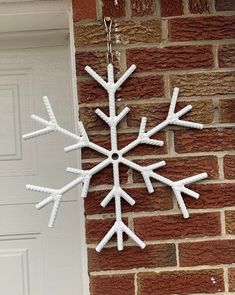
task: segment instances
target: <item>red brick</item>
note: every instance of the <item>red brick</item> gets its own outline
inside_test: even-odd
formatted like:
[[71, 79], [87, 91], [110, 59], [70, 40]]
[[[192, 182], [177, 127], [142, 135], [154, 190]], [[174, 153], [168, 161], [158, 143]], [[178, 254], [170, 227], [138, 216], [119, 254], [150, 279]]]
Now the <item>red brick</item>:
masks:
[[220, 213], [200, 213], [196, 214], [190, 214], [190, 219], [185, 219], [180, 215], [156, 216], [148, 217], [144, 217], [134, 218], [134, 226], [136, 234], [145, 240], [158, 240], [177, 239], [181, 239], [193, 237], [216, 236], [221, 234], [220, 217]]
[[235, 291], [235, 268], [230, 268], [229, 271], [229, 290], [230, 292]]
[[163, 77], [160, 75], [151, 75], [153, 76], [148, 75], [143, 77], [133, 78], [128, 79], [123, 86], [120, 91], [117, 95], [117, 98], [122, 98], [123, 100], [130, 99], [138, 99], [138, 100], [151, 98], [154, 97], [160, 97], [164, 95], [164, 84]]
[[[134, 99], [138, 100], [151, 98], [154, 97], [160, 97], [164, 95], [164, 83], [162, 75], [153, 75], [155, 76], [134, 77], [136, 78], [130, 77], [116, 93], [116, 99], [129, 100]], [[96, 81], [80, 81], [78, 84], [78, 91], [79, 99], [81, 103], [91, 103], [95, 102], [108, 101], [108, 96], [106, 90], [101, 87]]]
[[235, 177], [235, 155], [227, 155], [225, 156], [224, 157], [224, 174], [226, 179], [234, 179]]
[[231, 128], [212, 128], [214, 129], [194, 130], [179, 130], [174, 132], [175, 146], [175, 151], [178, 153], [207, 152], [212, 151], [218, 151], [233, 150], [235, 147], [235, 129]]
[[[123, 21], [115, 21], [113, 26], [115, 26], [115, 30], [112, 35], [113, 44], [121, 45], [132, 44], [142, 44], [153, 43], [161, 41], [161, 24], [160, 20], [154, 19], [149, 20]], [[92, 46], [106, 46], [106, 36], [103, 24], [104, 23], [100, 22], [96, 24], [87, 24], [75, 26], [74, 30], [75, 42], [75, 47], [80, 48], [89, 47], [89, 51]]]
[[132, 16], [142, 16], [153, 15], [154, 13], [154, 0], [131, 0]]
[[[140, 211], [148, 212], [152, 212], [160, 210], [160, 211], [173, 209], [173, 200], [171, 190], [167, 187], [157, 187], [153, 193], [149, 194], [146, 188], [138, 188], [124, 189], [136, 202], [135, 206], [131, 206], [123, 200], [122, 204], [122, 212], [142, 212]], [[114, 205], [114, 199], [104, 208], [100, 206], [101, 202], [108, 193], [110, 191], [99, 191], [95, 190], [97, 191], [89, 192], [85, 202], [85, 214], [87, 215], [96, 214], [113, 213], [115, 208]]]
[[175, 1], [169, 0], [160, 0], [161, 11], [161, 15], [162, 17], [173, 16], [183, 15], [183, 5], [182, 0], [173, 0]]
[[235, 210], [230, 210], [232, 211], [225, 211], [225, 215], [226, 227], [226, 232], [229, 234], [233, 234], [234, 236], [235, 232]]
[[124, 17], [125, 15], [125, 0], [112, 1], [108, 0], [102, 0], [102, 8], [103, 16], [106, 17], [117, 18]]
[[124, 275], [113, 275], [91, 276], [90, 279], [90, 289], [91, 295], [103, 295], [108, 293], [108, 295], [118, 295], [122, 294], [129, 295], [135, 295], [134, 278], [134, 274], [126, 274]]
[[180, 70], [198, 68], [209, 68], [213, 66], [213, 55], [211, 46], [169, 46], [171, 47], [159, 48], [153, 48], [149, 49], [147, 48], [135, 49], [131, 49], [127, 50], [127, 61], [128, 65], [135, 64], [137, 65], [137, 72], [143, 71], [174, 70], [178, 69]]
[[216, 0], [215, 5], [216, 10], [219, 11], [231, 10], [235, 10], [235, 1], [233, 0]]
[[87, 19], [91, 19], [92, 20], [96, 19], [96, 1], [94, 0], [72, 0], [73, 10], [73, 18], [75, 22]]
[[[153, 127], [165, 120], [167, 116], [169, 109], [169, 103], [147, 103], [149, 104], [137, 105], [131, 105], [131, 111], [128, 115], [127, 119], [127, 123], [129, 127], [138, 127], [140, 123], [142, 116], [147, 117], [148, 121], [147, 122], [148, 127]], [[184, 116], [183, 115], [182, 119], [201, 123], [212, 123], [213, 119], [213, 105], [211, 100], [197, 100], [199, 101], [181, 102], [177, 103], [176, 110], [177, 111], [190, 104], [193, 106], [193, 110]]]
[[235, 240], [215, 240], [213, 241], [208, 241], [189, 243], [183, 243], [179, 245], [180, 266], [188, 266], [207, 265], [230, 264], [235, 263]]
[[[107, 184], [113, 184], [113, 169], [112, 165], [110, 165], [100, 171], [92, 177], [90, 187], [98, 185]], [[120, 179], [122, 184], [124, 184], [128, 182], [128, 174], [129, 168], [121, 164], [120, 165], [120, 170], [119, 168], [120, 174]], [[87, 170], [92, 168], [93, 167], [98, 163], [93, 164], [87, 163], [85, 163], [81, 166], [83, 166], [83, 169]]]
[[189, 9], [190, 13], [195, 14], [209, 13], [210, 11], [210, 1], [208, 0], [189, 0], [188, 6], [189, 4]]
[[[85, 127], [89, 134], [89, 131], [94, 131], [100, 130], [105, 131], [109, 131], [109, 127], [108, 126], [95, 112], [95, 109], [98, 107], [80, 107], [79, 109], [80, 119], [83, 123]], [[104, 113], [108, 115], [108, 107], [99, 107]]]
[[126, 246], [121, 253], [115, 248], [105, 248], [99, 253], [96, 252], [95, 249], [88, 249], [88, 261], [89, 271], [94, 271], [117, 270], [123, 270], [137, 268], [152, 268], [159, 267], [176, 266], [176, 261], [175, 244], [160, 244], [158, 245], [148, 245], [145, 249], [141, 249], [137, 246]]
[[235, 94], [235, 72], [214, 72], [212, 73], [199, 73], [195, 74], [175, 75], [171, 75], [171, 82], [172, 88], [176, 86], [180, 88], [180, 96], [192, 97], [197, 96], [209, 96], [218, 95]]
[[[182, 295], [198, 293], [209, 294], [220, 292], [224, 291], [223, 272], [222, 268], [214, 270], [206, 269], [208, 270], [180, 271], [172, 271], [156, 273], [157, 272], [143, 273], [138, 274], [138, 295], [155, 295], [178, 294]], [[213, 278], [215, 283], [213, 283], [212, 278]]]
[[108, 98], [106, 90], [103, 89], [96, 81], [92, 80], [85, 81], [81, 80], [82, 81], [78, 81], [78, 95], [79, 103], [84, 103], [99, 102], [108, 101]]
[[[142, 144], [136, 147], [125, 155], [131, 156], [136, 155], [140, 156], [147, 155], [157, 155], [167, 153], [167, 147], [166, 136], [165, 132], [161, 132], [156, 135], [152, 137], [152, 138], [164, 141], [165, 144], [161, 147], [158, 147], [150, 145], [146, 145]], [[138, 133], [124, 133], [126, 134], [121, 133], [123, 134], [118, 134], [118, 145], [119, 149], [123, 148], [138, 137]], [[110, 150], [110, 134], [103, 135], [101, 134], [99, 135], [93, 135], [89, 136], [89, 139], [93, 142]], [[101, 156], [99, 153], [87, 148], [83, 148], [85, 149], [82, 149], [82, 159], [100, 158]]]
[[[86, 241], [88, 244], [91, 243], [96, 243], [100, 242], [113, 225], [115, 221], [113, 218], [109, 218], [107, 219], [87, 219], [86, 222]], [[128, 221], [125, 217], [123, 220], [126, 225], [128, 225]], [[127, 238], [126, 234], [125, 236], [124, 234], [124, 240], [128, 239]], [[114, 235], [113, 240], [116, 240], [116, 235]]]
[[235, 45], [233, 44], [229, 44], [231, 45], [224, 45], [219, 47], [218, 54], [219, 66], [222, 67], [234, 67], [235, 65]]
[[[155, 172], [172, 180], [179, 180], [183, 178], [189, 177], [203, 172], [207, 172], [209, 179], [218, 178], [218, 166], [217, 157], [213, 156], [203, 156], [199, 157], [193, 157], [171, 158], [163, 159], [167, 162], [165, 166], [156, 170]], [[144, 166], [151, 164], [156, 163], [156, 159], [151, 159], [143, 161], [137, 161]], [[138, 173], [134, 171], [134, 182], [143, 182], [142, 176]], [[154, 183], [158, 181], [153, 181]]]
[[209, 17], [185, 18], [178, 18], [169, 20], [169, 39], [173, 41], [201, 40], [206, 40], [213, 39], [211, 40], [234, 38], [235, 36], [235, 16], [211, 16]]
[[231, 99], [227, 99], [221, 100], [219, 102], [219, 121], [222, 123], [235, 123], [235, 98]]
[[220, 183], [218, 184], [194, 184], [189, 186], [189, 188], [199, 193], [200, 194], [200, 198], [196, 200], [190, 197], [185, 195], [184, 198], [187, 208], [197, 209], [210, 208], [219, 208], [226, 207], [235, 206], [235, 184], [231, 183]]
[[[90, 77], [84, 68], [88, 65], [100, 75], [104, 77], [106, 80], [107, 69], [106, 52], [100, 51], [90, 51], [88, 52], [77, 52], [75, 57], [76, 59], [76, 72], [78, 76], [84, 75], [88, 77]], [[121, 54], [119, 51], [115, 51], [114, 54], [114, 69], [116, 74], [118, 74], [120, 69], [119, 63], [119, 59]]]
[[[109, 150], [111, 149], [110, 138], [110, 134], [108, 133], [109, 134], [89, 135], [89, 137], [90, 141], [99, 145]], [[98, 152], [86, 147], [82, 149], [82, 159], [91, 159], [102, 158], [106, 158], [106, 156], [104, 156]]]

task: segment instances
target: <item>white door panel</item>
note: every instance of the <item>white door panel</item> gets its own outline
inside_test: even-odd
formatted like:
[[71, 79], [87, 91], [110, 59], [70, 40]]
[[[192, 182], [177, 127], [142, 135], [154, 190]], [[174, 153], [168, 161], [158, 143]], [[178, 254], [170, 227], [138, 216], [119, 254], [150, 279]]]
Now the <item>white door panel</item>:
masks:
[[[12, 268], [19, 259], [15, 259], [12, 263], [12, 254], [22, 255], [27, 251], [27, 266], [24, 268], [28, 271], [27, 275], [30, 285], [30, 295], [39, 295], [43, 294], [50, 295], [70, 295], [81, 294], [79, 290], [78, 280], [81, 275], [79, 269], [79, 265], [81, 265], [81, 261], [79, 257], [79, 241], [77, 223], [77, 216], [78, 208], [75, 202], [64, 202], [61, 207], [60, 217], [57, 220], [56, 228], [52, 230], [47, 228], [47, 221], [50, 214], [51, 207], [49, 206], [40, 211], [35, 211], [35, 207], [29, 204], [25, 205], [5, 206], [0, 206], [0, 275], [0, 294], [9, 295], [16, 295], [18, 291], [14, 283], [15, 288], [13, 293], [1, 292], [1, 279], [2, 275], [11, 277], [11, 281], [19, 280], [19, 277], [23, 279], [21, 273], [22, 269], [18, 268], [12, 272]], [[4, 265], [7, 265], [7, 258], [9, 258], [9, 267], [1, 269], [1, 257], [4, 256]], [[24, 285], [23, 280], [20, 285]]]
[[[30, 183], [52, 187], [57, 187], [70, 180], [72, 176], [65, 172], [66, 166], [73, 166], [76, 160], [75, 153], [65, 154], [63, 150], [64, 146], [68, 145], [72, 141], [58, 134], [53, 134], [26, 142], [21, 140], [22, 134], [32, 131], [37, 127], [30, 118], [30, 114], [35, 113], [48, 118], [41, 99], [42, 95], [48, 95], [54, 109], [56, 116], [63, 126], [74, 131], [74, 122], [70, 87], [67, 52], [67, 48], [62, 46], [57, 47], [41, 48], [40, 49], [10, 50], [8, 53], [0, 52], [0, 69], [6, 68], [0, 71], [0, 109], [4, 110], [0, 120], [2, 124], [0, 131], [0, 137], [3, 142], [0, 152], [0, 186], [3, 190], [8, 192], [8, 197], [0, 196], [0, 204], [9, 203], [26, 203], [38, 201], [40, 197], [25, 190], [25, 184]], [[73, 198], [71, 192], [66, 199]], [[10, 63], [14, 68], [10, 69]], [[26, 66], [27, 64], [27, 69], [21, 69]]]
[[[40, 250], [41, 246], [40, 236], [36, 234], [32, 234], [30, 235], [21, 235], [4, 237], [4, 239], [0, 239], [1, 246], [0, 253], [0, 294], [17, 295], [25, 295], [36, 294], [34, 295], [44, 294], [43, 283], [43, 279], [41, 276], [43, 272], [42, 263], [42, 254]], [[31, 276], [32, 271], [35, 275]]]
[[39, 126], [30, 119], [30, 114], [35, 113], [42, 117], [48, 118], [41, 97], [47, 95], [51, 102], [57, 119], [64, 128], [74, 131], [75, 127], [74, 108], [71, 90], [71, 77], [69, 65], [69, 51], [67, 45], [64, 46], [44, 47], [29, 49], [0, 50], [0, 189], [0, 294], [9, 295], [80, 295], [79, 279], [82, 275], [82, 271], [80, 258], [81, 252], [80, 231], [78, 227], [80, 223], [78, 214], [81, 201], [78, 202], [78, 190], [74, 189], [64, 196], [65, 200], [61, 206], [55, 229], [47, 229], [51, 207], [50, 205], [39, 211], [35, 209], [35, 203], [44, 198], [43, 194], [30, 192], [25, 189], [27, 183], [55, 188], [62, 186], [75, 177], [65, 171], [66, 166], [78, 167], [76, 153], [65, 154], [62, 148], [74, 142], [58, 134], [53, 134], [27, 141], [21, 141], [22, 134], [35, 130]]

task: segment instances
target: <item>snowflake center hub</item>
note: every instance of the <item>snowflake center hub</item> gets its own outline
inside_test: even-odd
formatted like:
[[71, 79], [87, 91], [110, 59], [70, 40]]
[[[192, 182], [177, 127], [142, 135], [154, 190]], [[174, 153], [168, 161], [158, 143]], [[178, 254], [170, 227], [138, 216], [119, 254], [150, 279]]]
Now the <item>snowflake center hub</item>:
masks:
[[112, 160], [116, 160], [115, 161], [119, 159], [119, 154], [117, 153], [113, 153], [111, 156]]

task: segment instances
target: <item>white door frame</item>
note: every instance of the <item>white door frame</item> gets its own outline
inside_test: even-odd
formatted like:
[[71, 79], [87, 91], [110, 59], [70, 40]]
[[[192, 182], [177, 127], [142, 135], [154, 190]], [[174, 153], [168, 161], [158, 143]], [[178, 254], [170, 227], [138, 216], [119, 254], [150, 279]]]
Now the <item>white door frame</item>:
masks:
[[[69, 38], [70, 48], [71, 82], [74, 110], [74, 117], [76, 118], [78, 113], [76, 73], [75, 58], [74, 35], [73, 26], [72, 5], [71, 0], [44, 1], [20, 0], [0, 0], [0, 50], [6, 48], [23, 48], [26, 46], [38, 46], [39, 38], [41, 44], [45, 43], [50, 44], [50, 40], [51, 33], [55, 37], [56, 33], [58, 36], [58, 42], [59, 42], [61, 34], [67, 34]], [[82, 267], [82, 278], [77, 278], [80, 282], [81, 289], [78, 290], [78, 294], [87, 295], [89, 294], [89, 282], [87, 256], [87, 251], [85, 237], [85, 221], [83, 200], [78, 197], [79, 207], [79, 219], [78, 230], [81, 241], [81, 246], [80, 261], [76, 262]], [[14, 43], [8, 43], [11, 42], [8, 38], [9, 34], [14, 37]], [[81, 163], [81, 155], [78, 153], [77, 161], [78, 165]], [[27, 44], [28, 36], [33, 37], [34, 35], [35, 39], [30, 38], [30, 44]], [[53, 42], [56, 42], [56, 38], [53, 37]], [[56, 45], [54, 43], [50, 45]]]

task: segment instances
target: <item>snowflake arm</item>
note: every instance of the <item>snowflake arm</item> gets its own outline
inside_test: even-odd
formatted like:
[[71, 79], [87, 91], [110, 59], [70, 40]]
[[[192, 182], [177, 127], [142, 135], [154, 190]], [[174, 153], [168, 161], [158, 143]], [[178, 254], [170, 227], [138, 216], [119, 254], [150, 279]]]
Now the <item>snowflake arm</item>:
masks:
[[147, 189], [149, 193], [152, 193], [154, 190], [152, 183], [150, 179], [151, 178], [155, 179], [164, 184], [171, 187], [174, 194], [176, 198], [178, 204], [182, 212], [184, 218], [188, 218], [189, 214], [184, 202], [183, 198], [181, 194], [184, 193], [194, 198], [199, 198], [199, 194], [185, 187], [185, 185], [199, 181], [204, 179], [208, 177], [207, 173], [201, 173], [194, 176], [190, 177], [177, 181], [173, 181], [154, 172], [153, 171], [153, 170], [163, 166], [165, 165], [165, 161], [161, 161], [161, 162], [144, 167], [137, 164], [127, 159], [122, 157], [121, 162], [131, 168], [141, 173], [145, 182]]
[[114, 183], [114, 187], [112, 190], [103, 201], [101, 204], [104, 206], [110, 201], [113, 196], [115, 200], [115, 207], [116, 219], [114, 224], [105, 236], [101, 241], [96, 248], [97, 253], [98, 251], [99, 253], [108, 242], [115, 233], [116, 233], [117, 237], [117, 247], [119, 251], [123, 250], [123, 233], [125, 233], [143, 249], [146, 245], [137, 237], [135, 233], [130, 230], [124, 223], [122, 220], [121, 201], [122, 196], [130, 205], [134, 205], [135, 201], [124, 191], [121, 188], [120, 183], [119, 168], [119, 164], [116, 160], [113, 164]]
[[203, 129], [203, 125], [198, 123], [190, 122], [191, 121], [180, 120], [180, 117], [189, 112], [192, 108], [191, 104], [185, 107], [176, 113], [175, 112], [175, 108], [177, 99], [179, 92], [179, 88], [175, 87], [173, 93], [168, 113], [167, 118], [161, 123], [151, 129], [147, 132], [145, 131], [147, 120], [146, 116], [142, 118], [140, 126], [138, 138], [136, 140], [129, 144], [119, 151], [123, 155], [134, 148], [135, 147], [140, 144], [149, 144], [158, 146], [162, 146], [164, 144], [163, 142], [158, 140], [154, 140], [150, 138], [152, 136], [163, 129], [169, 125], [175, 125], [193, 128], [199, 129]]
[[[85, 198], [87, 194], [90, 182], [90, 180], [93, 175], [107, 166], [112, 162], [108, 158], [97, 165], [88, 171], [80, 169], [67, 168], [68, 172], [78, 173], [81, 175], [75, 179], [59, 189], [55, 189], [32, 185], [29, 184], [25, 186], [29, 190], [36, 192], [40, 192], [48, 194], [49, 196], [35, 206], [37, 209], [41, 209], [53, 201], [54, 203], [50, 218], [48, 225], [49, 227], [53, 227], [57, 216], [61, 200], [62, 200], [62, 195], [76, 186], [81, 183], [83, 183], [81, 197]], [[66, 152], [74, 150], [78, 148], [88, 147], [99, 152], [104, 155], [109, 156], [111, 152], [91, 142], [88, 137], [82, 122], [78, 122], [78, 127], [81, 133], [81, 136], [73, 133], [63, 128], [58, 124], [48, 98], [47, 96], [43, 96], [43, 101], [48, 114], [50, 120], [48, 121], [36, 115], [31, 115], [31, 118], [35, 120], [40, 123], [46, 127], [30, 133], [23, 135], [24, 140], [30, 139], [53, 132], [57, 131], [62, 133], [78, 141], [79, 142], [75, 144], [64, 148]]]
[[114, 72], [113, 65], [109, 64], [107, 68], [108, 76], [108, 82], [106, 82], [92, 69], [88, 66], [86, 66], [86, 70], [100, 85], [104, 87], [108, 94], [109, 98], [109, 116], [106, 115], [99, 109], [96, 110], [96, 114], [104, 121], [108, 124], [110, 128], [111, 142], [111, 154], [110, 158], [112, 162], [113, 168], [113, 176], [114, 184], [113, 188], [104, 199], [101, 203], [101, 206], [105, 207], [111, 200], [113, 197], [115, 201], [115, 209], [116, 219], [114, 224], [96, 248], [99, 253], [108, 242], [115, 233], [117, 236], [117, 246], [119, 251], [123, 250], [123, 233], [125, 233], [138, 244], [141, 248], [145, 248], [145, 244], [126, 226], [122, 220], [121, 203], [121, 198], [124, 198], [130, 205], [134, 205], [135, 201], [121, 188], [120, 181], [119, 169], [120, 155], [117, 145], [117, 126], [120, 121], [124, 118], [129, 111], [129, 108], [124, 108], [119, 115], [116, 115], [115, 94], [117, 90], [125, 81], [132, 73], [136, 69], [136, 65], [132, 65], [120, 78], [115, 84], [114, 79]]
[[66, 170], [73, 173], [79, 174], [79, 177], [78, 177], [65, 185], [59, 189], [48, 188], [46, 187], [38, 186], [27, 184], [26, 189], [36, 192], [47, 193], [49, 196], [44, 199], [36, 205], [36, 209], [40, 209], [52, 202], [55, 202], [52, 210], [50, 219], [47, 227], [53, 227], [57, 216], [61, 200], [63, 195], [81, 183], [83, 183], [83, 185], [81, 193], [81, 197], [84, 198], [87, 196], [89, 186], [92, 176], [98, 172], [103, 169], [111, 163], [109, 159], [105, 159], [105, 160], [95, 166], [89, 170], [85, 170], [72, 168], [68, 167]]
[[66, 152], [74, 150], [78, 148], [84, 147], [88, 147], [99, 152], [104, 155], [109, 156], [110, 155], [110, 151], [91, 142], [88, 137], [82, 122], [79, 121], [78, 124], [79, 131], [81, 132], [81, 136], [73, 133], [63, 128], [58, 124], [53, 112], [51, 105], [47, 96], [45, 96], [42, 98], [48, 114], [50, 119], [48, 121], [34, 114], [31, 115], [31, 118], [46, 127], [30, 133], [23, 135], [23, 139], [26, 140], [30, 139], [53, 132], [59, 132], [71, 138], [76, 140], [78, 143], [75, 144], [64, 148]]

